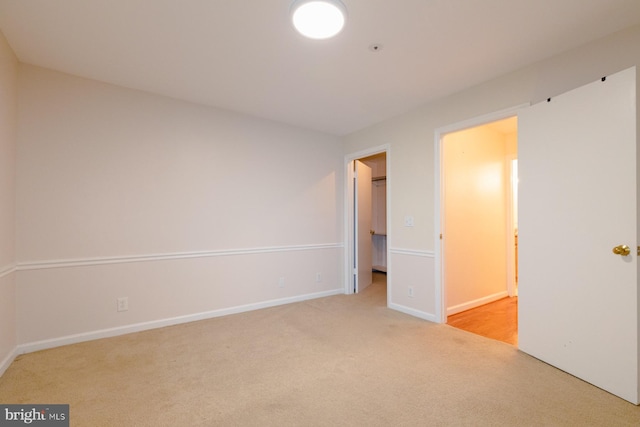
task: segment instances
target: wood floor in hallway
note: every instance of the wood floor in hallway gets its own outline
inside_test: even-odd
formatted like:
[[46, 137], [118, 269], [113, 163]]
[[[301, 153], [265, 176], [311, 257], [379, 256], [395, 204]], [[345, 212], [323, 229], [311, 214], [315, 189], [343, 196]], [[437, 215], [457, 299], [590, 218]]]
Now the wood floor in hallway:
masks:
[[482, 306], [449, 316], [447, 320], [448, 325], [489, 338], [505, 342], [517, 346], [518, 338], [517, 297], [507, 297]]

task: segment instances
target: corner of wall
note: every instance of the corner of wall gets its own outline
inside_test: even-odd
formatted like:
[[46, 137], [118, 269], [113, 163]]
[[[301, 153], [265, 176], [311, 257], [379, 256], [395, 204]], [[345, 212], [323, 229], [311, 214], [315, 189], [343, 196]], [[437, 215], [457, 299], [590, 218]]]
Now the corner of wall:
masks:
[[0, 375], [1, 377], [14, 360], [18, 353], [17, 344], [17, 322], [16, 305], [15, 266], [0, 267]]
[[2, 33], [0, 31], [0, 377], [17, 356], [17, 337], [16, 290], [15, 213], [16, 191], [15, 183], [18, 105], [17, 99], [18, 83], [18, 59]]

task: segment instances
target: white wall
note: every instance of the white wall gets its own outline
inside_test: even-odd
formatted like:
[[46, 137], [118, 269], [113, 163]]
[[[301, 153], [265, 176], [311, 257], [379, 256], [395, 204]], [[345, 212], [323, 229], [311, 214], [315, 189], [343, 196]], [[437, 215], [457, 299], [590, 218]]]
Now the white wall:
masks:
[[[354, 153], [384, 144], [391, 144], [392, 155], [390, 167], [393, 172], [391, 198], [389, 242], [391, 257], [389, 261], [389, 280], [392, 285], [391, 306], [430, 319], [437, 320], [435, 270], [435, 246], [436, 242], [434, 169], [436, 160], [434, 156], [434, 137], [436, 130], [458, 123], [530, 102], [536, 102], [598, 79], [602, 76], [640, 64], [640, 25], [625, 31], [466, 90], [408, 113], [354, 133], [345, 138], [345, 154]], [[403, 227], [404, 215], [413, 215], [415, 227]], [[407, 298], [408, 286], [414, 286], [414, 298]]]
[[[18, 341], [26, 350], [94, 337], [341, 292], [342, 228], [342, 144], [338, 138], [249, 117], [122, 88], [21, 64], [19, 71], [19, 142], [17, 156], [17, 283]], [[116, 297], [129, 297], [129, 311], [116, 313]]]
[[15, 162], [17, 110], [17, 75], [18, 65], [17, 60], [2, 33], [0, 33], [0, 376], [13, 358], [16, 343], [16, 318], [15, 303], [16, 299], [15, 278]]

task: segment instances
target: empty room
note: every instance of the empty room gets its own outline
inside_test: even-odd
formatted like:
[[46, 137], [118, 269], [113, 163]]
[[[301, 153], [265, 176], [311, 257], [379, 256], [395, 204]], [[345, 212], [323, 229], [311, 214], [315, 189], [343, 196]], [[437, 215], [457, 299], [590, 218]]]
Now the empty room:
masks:
[[[177, 425], [640, 425], [640, 354], [638, 202], [638, 66], [640, 62], [640, 2], [633, 0], [499, 0], [407, 1], [335, 0], [163, 1], [149, 0], [0, 0], [0, 425], [152, 426]], [[504, 148], [470, 177], [462, 161], [454, 182], [445, 170], [444, 136], [508, 119], [517, 121], [511, 151], [517, 150], [517, 173], [510, 169], [515, 155]], [[504, 342], [451, 327], [446, 316], [517, 295], [517, 340]], [[467, 196], [491, 187], [499, 190], [501, 230], [493, 232]], [[488, 264], [477, 236], [490, 234], [501, 260]], [[474, 291], [479, 275], [493, 278], [484, 293]], [[514, 240], [513, 211], [517, 211], [517, 253]], [[371, 162], [364, 173], [357, 168], [361, 158]], [[456, 206], [446, 204], [455, 184]], [[453, 247], [453, 236], [469, 245]], [[472, 149], [459, 148], [462, 160]]]

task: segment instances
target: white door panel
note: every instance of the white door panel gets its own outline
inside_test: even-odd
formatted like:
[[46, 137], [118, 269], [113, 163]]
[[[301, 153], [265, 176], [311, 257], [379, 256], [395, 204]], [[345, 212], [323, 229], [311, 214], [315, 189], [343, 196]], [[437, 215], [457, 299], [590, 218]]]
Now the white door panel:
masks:
[[372, 237], [370, 233], [372, 229], [372, 172], [370, 167], [358, 160], [355, 161], [356, 169], [356, 210], [356, 239], [357, 243], [356, 248], [357, 275], [356, 286], [356, 292], [360, 292], [372, 283]]
[[[636, 70], [632, 68], [528, 108], [519, 114], [519, 346], [521, 350], [638, 405], [638, 318], [637, 261], [636, 92]], [[624, 244], [632, 248], [629, 256], [614, 255], [611, 249]]]

